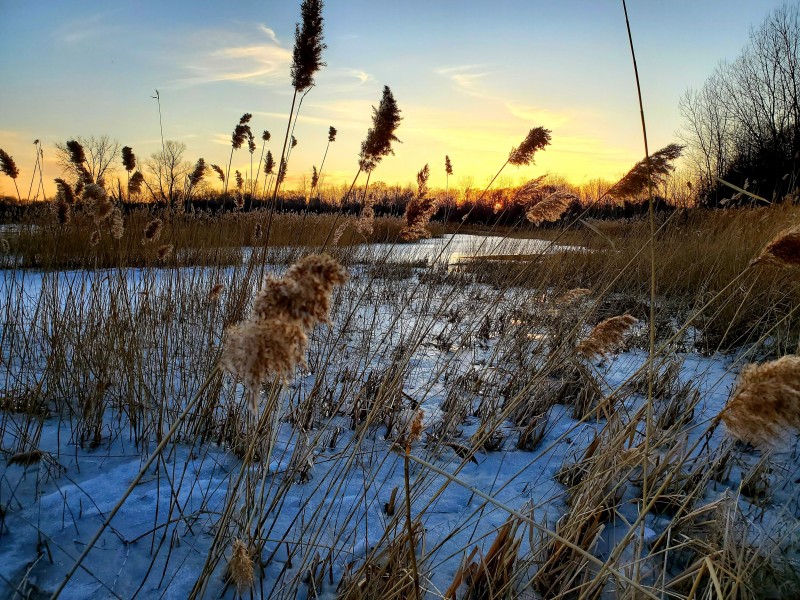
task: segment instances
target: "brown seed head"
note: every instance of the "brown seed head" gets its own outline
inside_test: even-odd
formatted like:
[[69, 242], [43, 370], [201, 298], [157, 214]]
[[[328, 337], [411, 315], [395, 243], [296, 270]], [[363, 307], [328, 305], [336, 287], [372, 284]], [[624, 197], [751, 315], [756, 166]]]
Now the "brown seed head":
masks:
[[590, 359], [599, 356], [605, 356], [621, 345], [624, 339], [625, 334], [631, 326], [637, 322], [637, 319], [627, 313], [623, 315], [611, 317], [596, 325], [588, 337], [581, 341], [576, 348], [577, 352]]
[[90, 237], [90, 245], [93, 246], [97, 246], [99, 243], [101, 239], [101, 235], [99, 230], [95, 230]]
[[771, 264], [779, 266], [796, 266], [800, 265], [800, 224], [780, 233], [764, 248], [759, 256], [751, 262], [751, 265], [762, 264]]
[[161, 219], [156, 218], [150, 221], [145, 228], [144, 232], [145, 240], [151, 242], [157, 241], [159, 237], [162, 230], [163, 224]]
[[121, 211], [119, 208], [115, 208], [112, 212], [110, 217], [111, 223], [111, 234], [114, 239], [118, 240], [122, 238], [124, 231], [124, 219]]
[[217, 301], [220, 297], [223, 290], [224, 290], [224, 286], [221, 284], [215, 284], [211, 289], [208, 296], [209, 300], [213, 302]]
[[162, 261], [169, 257], [172, 253], [174, 248], [172, 244], [167, 244], [159, 247], [157, 253], [158, 259]]
[[232, 550], [231, 557], [227, 566], [227, 572], [229, 580], [236, 586], [237, 592], [241, 595], [246, 591], [253, 588], [254, 582], [254, 574], [253, 561], [245, 543], [239, 539], [234, 539], [232, 545]]

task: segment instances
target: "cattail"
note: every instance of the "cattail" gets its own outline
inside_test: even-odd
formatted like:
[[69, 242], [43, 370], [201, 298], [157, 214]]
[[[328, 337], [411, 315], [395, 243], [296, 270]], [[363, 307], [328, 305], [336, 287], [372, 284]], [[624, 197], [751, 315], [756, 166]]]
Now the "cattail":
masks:
[[12, 157], [7, 153], [4, 150], [0, 149], [0, 170], [6, 175], [13, 179], [17, 178], [19, 174], [19, 170], [15, 163]]
[[253, 307], [253, 314], [260, 319], [274, 317], [301, 324], [306, 330], [312, 329], [317, 323], [329, 323], [330, 296], [334, 286], [343, 284], [347, 278], [346, 272], [336, 260], [326, 254], [306, 256], [287, 270], [283, 278], [268, 278], [257, 295]]
[[101, 234], [99, 230], [95, 230], [90, 237], [90, 246], [94, 247], [98, 245], [101, 240]]
[[160, 261], [166, 260], [172, 253], [174, 248], [172, 244], [167, 244], [159, 247], [157, 251], [157, 256]]
[[622, 344], [625, 334], [631, 326], [637, 322], [637, 319], [628, 314], [611, 317], [597, 324], [588, 337], [581, 341], [576, 348], [577, 352], [590, 359], [596, 356], [604, 356], [611, 352]]
[[359, 166], [363, 171], [371, 172], [384, 156], [394, 153], [391, 146], [393, 142], [401, 142], [394, 134], [401, 120], [400, 111], [389, 87], [384, 85], [382, 98], [378, 108], [373, 108], [373, 126], [369, 129], [366, 137], [362, 144], [359, 156]]
[[75, 201], [75, 197], [73, 191], [71, 187], [64, 179], [60, 178], [55, 178], [54, 180], [57, 186], [57, 200], [62, 200], [66, 203], [72, 205]]
[[539, 150], [543, 149], [550, 144], [551, 138], [551, 131], [542, 127], [537, 127], [530, 130], [526, 138], [519, 146], [512, 149], [509, 156], [508, 162], [513, 165], [519, 166], [524, 165], [529, 165], [532, 163], [534, 154]]
[[526, 211], [526, 217], [528, 221], [537, 226], [545, 222], [553, 222], [559, 220], [569, 207], [577, 198], [574, 194], [561, 190], [556, 190], [541, 201], [530, 207]]
[[225, 179], [225, 175], [223, 169], [222, 171], [221, 167], [215, 164], [212, 164], [211, 167], [217, 174], [221, 182], [224, 183]]
[[232, 552], [231, 557], [227, 565], [227, 572], [229, 580], [236, 586], [237, 592], [241, 595], [247, 590], [252, 589], [254, 582], [254, 568], [253, 561], [244, 542], [239, 539], [234, 539], [232, 545]]
[[328, 142], [335, 142], [335, 140], [337, 133], [337, 129], [332, 126], [329, 126], [328, 138]]
[[124, 219], [121, 210], [115, 207], [111, 214], [110, 219], [110, 224], [111, 234], [113, 238], [117, 240], [121, 239], [124, 233]]
[[71, 219], [71, 207], [60, 193], [53, 205], [53, 209], [59, 224], [63, 226], [68, 224]]
[[800, 428], [800, 355], [787, 355], [777, 360], [761, 364], [749, 364], [742, 369], [737, 386], [722, 414], [722, 418], [729, 432], [736, 438], [766, 448], [775, 447], [788, 440], [792, 432]]
[[662, 184], [667, 175], [675, 168], [671, 163], [679, 158], [684, 147], [677, 144], [671, 144], [653, 154], [647, 159], [642, 159], [618, 182], [608, 190], [607, 195], [613, 198], [629, 198], [637, 196], [647, 190], [649, 185], [655, 187]]
[[8, 459], [8, 465], [19, 465], [25, 467], [38, 463], [43, 459], [44, 453], [38, 449], [26, 452], [20, 452], [13, 455]]
[[208, 295], [209, 301], [213, 302], [217, 301], [220, 297], [223, 290], [224, 290], [224, 286], [221, 284], [215, 284], [211, 289]]
[[132, 175], [129, 182], [128, 187], [129, 196], [138, 194], [141, 190], [142, 186], [144, 183], [144, 177], [140, 171], [138, 171]]
[[772, 264], [778, 266], [796, 266], [800, 265], [800, 224], [781, 232], [764, 248], [759, 256], [751, 262], [751, 266], [758, 264]]
[[136, 160], [135, 156], [131, 147], [127, 146], [123, 147], [121, 152], [122, 156], [122, 162], [125, 169], [130, 173], [136, 166]]
[[153, 242], [157, 241], [159, 237], [162, 230], [163, 224], [162, 220], [158, 218], [151, 220], [145, 227], [144, 234], [145, 240], [149, 242]]
[[280, 318], [255, 318], [243, 322], [227, 329], [225, 343], [220, 365], [224, 370], [241, 379], [248, 393], [248, 405], [252, 414], [257, 414], [261, 387], [270, 373], [286, 380], [291, 375], [296, 367], [303, 364], [308, 338], [302, 326], [296, 322], [288, 322]]
[[302, 27], [296, 24], [295, 41], [291, 70], [292, 84], [296, 93], [302, 92], [314, 85], [314, 75], [324, 64], [321, 59], [322, 51], [326, 46], [323, 42], [323, 21], [322, 12], [323, 4], [322, 0], [303, 0], [301, 8]]

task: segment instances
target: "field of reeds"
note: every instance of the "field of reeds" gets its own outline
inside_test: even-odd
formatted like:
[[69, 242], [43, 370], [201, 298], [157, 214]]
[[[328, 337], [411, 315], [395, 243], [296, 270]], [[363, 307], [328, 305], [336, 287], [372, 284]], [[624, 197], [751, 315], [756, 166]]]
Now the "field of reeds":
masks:
[[[443, 211], [428, 188], [428, 164], [417, 173], [417, 190], [403, 200], [403, 217], [376, 217], [375, 198], [354, 186], [391, 152], [401, 114], [387, 85], [360, 150], [357, 176], [333, 209], [314, 213], [307, 194], [300, 211], [289, 211], [280, 190], [288, 163], [292, 114], [322, 64], [322, 2], [303, 0], [292, 69], [293, 105], [278, 162], [268, 152], [259, 208], [244, 193], [258, 188], [235, 170], [236, 189], [229, 188], [233, 153], [247, 142], [252, 156], [257, 148], [247, 112], [233, 130], [229, 169], [210, 165], [225, 186], [220, 210], [198, 210], [190, 200], [207, 167], [201, 158], [177, 195], [137, 172], [131, 147], [121, 149], [129, 183], [151, 187], [154, 203], [133, 207], [118, 181], [116, 194], [91, 167], [80, 142], [71, 139], [63, 148], [74, 182], [59, 178], [56, 198], [6, 218], [0, 241], [0, 598], [286, 598], [490, 600], [504, 598], [623, 599], [790, 598], [800, 596], [800, 282], [800, 210], [790, 202], [724, 210], [658, 209], [652, 188], [665, 184], [682, 149], [675, 143], [647, 155], [620, 180], [582, 203], [571, 190], [538, 177], [518, 188], [507, 203], [493, 200], [489, 189], [507, 165], [526, 166], [550, 143], [550, 130], [534, 126], [474, 201]], [[592, 212], [606, 199], [643, 198], [635, 219], [597, 220]], [[0, 150], [0, 171], [16, 180], [19, 172], [10, 156]]]

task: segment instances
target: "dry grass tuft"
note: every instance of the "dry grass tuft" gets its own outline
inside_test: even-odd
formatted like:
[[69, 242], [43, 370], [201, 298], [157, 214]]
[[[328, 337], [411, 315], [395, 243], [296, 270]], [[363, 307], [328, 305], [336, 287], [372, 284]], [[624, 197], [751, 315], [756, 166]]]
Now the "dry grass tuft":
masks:
[[790, 355], [761, 365], [751, 364], [743, 368], [738, 385], [722, 414], [722, 418], [730, 433], [735, 437], [761, 447], [773, 447], [785, 441], [792, 431], [800, 428], [800, 356]]
[[622, 344], [625, 335], [629, 328], [637, 322], [637, 319], [628, 314], [608, 318], [595, 326], [591, 333], [577, 345], [576, 350], [579, 353], [590, 359], [598, 356], [602, 357], [612, 352]]
[[156, 218], [149, 222], [145, 228], [144, 233], [144, 237], [147, 242], [153, 242], [157, 241], [161, 233], [163, 227], [163, 223], [161, 219]]
[[44, 453], [38, 449], [26, 452], [20, 452], [13, 455], [8, 459], [8, 465], [19, 465], [25, 467], [38, 463], [43, 459]]

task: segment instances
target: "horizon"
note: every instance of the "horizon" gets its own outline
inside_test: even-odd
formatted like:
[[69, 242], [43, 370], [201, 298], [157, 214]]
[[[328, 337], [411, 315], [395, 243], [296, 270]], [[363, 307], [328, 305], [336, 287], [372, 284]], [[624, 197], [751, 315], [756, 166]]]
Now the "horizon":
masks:
[[[644, 155], [635, 84], [622, 7], [616, 3], [569, 2], [557, 7], [540, 2], [509, 1], [457, 11], [455, 4], [386, 6], [357, 0], [324, 6], [324, 66], [304, 101], [294, 134], [299, 143], [289, 162], [286, 188], [296, 188], [321, 162], [330, 125], [340, 132], [328, 153], [323, 173], [326, 185], [349, 184], [357, 170], [357, 155], [384, 85], [390, 86], [403, 116], [397, 135], [403, 143], [375, 169], [371, 181], [412, 186], [418, 169], [431, 165], [431, 188], [445, 188], [444, 157], [450, 155], [454, 170], [449, 187], [485, 184], [532, 126], [552, 129], [552, 145], [537, 155], [535, 165], [504, 172], [505, 181], [517, 183], [549, 172], [578, 185], [597, 179], [616, 180]], [[295, 23], [300, 20], [299, 3], [268, 4], [250, 1], [214, 8], [180, 2], [164, 7], [149, 1], [133, 6], [96, 7], [83, 1], [29, 5], [6, 4], [0, 32], [0, 50], [16, 59], [8, 65], [0, 100], [5, 108], [0, 119], [0, 146], [12, 156], [20, 170], [20, 192], [24, 195], [34, 167], [33, 139], [43, 140], [45, 191], [52, 198], [60, 171], [55, 162], [54, 143], [76, 138], [106, 135], [132, 148], [140, 164], [161, 146], [155, 90], [159, 89], [165, 139], [186, 143], [186, 160], [228, 165], [231, 131], [243, 113], [250, 112], [260, 155], [262, 130], [273, 134], [267, 148], [279, 156], [292, 94], [289, 70]], [[666, 4], [643, 2], [629, 6], [651, 152], [675, 141], [681, 122], [677, 99], [688, 89], [700, 87], [720, 61], [735, 59], [747, 40], [748, 32], [782, 2], [682, 2]], [[247, 177], [251, 158], [245, 147], [234, 154], [231, 176], [237, 168]], [[0, 195], [17, 195], [12, 180], [0, 175]]]

